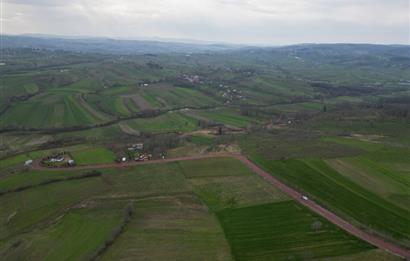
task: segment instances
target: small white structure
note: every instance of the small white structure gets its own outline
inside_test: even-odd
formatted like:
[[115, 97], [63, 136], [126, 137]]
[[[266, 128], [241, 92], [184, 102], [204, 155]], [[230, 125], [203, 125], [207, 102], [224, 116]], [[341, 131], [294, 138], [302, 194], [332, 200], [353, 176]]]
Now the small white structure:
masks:
[[303, 195], [302, 194], [302, 199], [306, 201], [310, 199], [306, 196], [304, 195]]
[[133, 144], [133, 148], [138, 150], [142, 150], [143, 148], [143, 143], [136, 143], [138, 144]]
[[51, 157], [50, 162], [55, 163], [56, 162], [60, 162], [64, 161], [64, 157], [58, 157], [56, 158], [52, 158]]
[[75, 161], [71, 159], [69, 160], [68, 161], [68, 165], [70, 166], [74, 166], [75, 165]]
[[127, 161], [126, 157], [122, 157], [121, 160], [122, 162], [126, 162]]
[[32, 165], [33, 161], [34, 160], [28, 159], [30, 160], [26, 160], [24, 164], [24, 166], [28, 166]]

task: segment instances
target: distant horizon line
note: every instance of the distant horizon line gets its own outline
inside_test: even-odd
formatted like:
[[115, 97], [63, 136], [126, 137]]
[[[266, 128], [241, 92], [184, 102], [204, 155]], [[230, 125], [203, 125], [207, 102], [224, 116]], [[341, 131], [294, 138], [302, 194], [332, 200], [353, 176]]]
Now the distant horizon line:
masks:
[[70, 35], [49, 34], [39, 33], [22, 33], [18, 34], [8, 33], [0, 33], [0, 36], [22, 36], [36, 38], [52, 38], [72, 40], [104, 39], [107, 40], [130, 41], [147, 41], [169, 43], [189, 44], [204, 45], [228, 45], [241, 47], [284, 47], [288, 46], [309, 45], [318, 45], [322, 44], [329, 45], [333, 44], [335, 45], [339, 44], [354, 45], [370, 45], [393, 46], [410, 46], [410, 42], [408, 43], [385, 43], [363, 42], [299, 42], [284, 44], [273, 44], [251, 43], [235, 43], [224, 41], [201, 40], [197, 39], [187, 38], [179, 38], [157, 37], [159, 36], [151, 37], [124, 37], [114, 36]]

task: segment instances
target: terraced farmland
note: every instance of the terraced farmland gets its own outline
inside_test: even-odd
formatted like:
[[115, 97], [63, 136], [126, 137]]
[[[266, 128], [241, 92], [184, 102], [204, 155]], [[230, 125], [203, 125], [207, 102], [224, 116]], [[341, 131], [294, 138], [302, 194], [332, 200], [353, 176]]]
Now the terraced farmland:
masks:
[[[410, 87], [408, 46], [356, 44], [311, 44], [277, 47], [250, 47], [214, 45], [208, 47], [146, 41], [140, 42], [105, 39], [82, 40], [75, 45], [76, 39], [56, 39], [3, 35], [5, 45], [0, 63], [1, 82], [0, 87], [0, 259], [13, 260], [288, 260], [345, 261], [349, 260], [394, 261], [402, 260], [381, 249], [386, 249], [400, 256], [407, 256], [410, 240]], [[78, 166], [61, 168], [38, 164], [41, 158], [61, 153], [67, 153]], [[55, 49], [31, 47], [39, 42], [58, 43]], [[127, 155], [127, 162], [115, 163], [113, 159]], [[132, 160], [140, 156], [145, 157], [143, 162]], [[34, 160], [32, 165], [23, 163], [30, 159]], [[128, 148], [138, 143], [134, 151]]]
[[27, 101], [26, 102], [16, 103], [2, 115], [1, 124], [3, 126], [14, 126], [30, 128], [45, 128], [86, 125], [91, 125], [102, 121], [95, 117], [86, 110], [73, 95], [58, 94], [56, 95], [51, 93], [38, 96]]
[[112, 116], [127, 116], [131, 115], [131, 113], [127, 106], [126, 106], [124, 98], [118, 95], [108, 95], [104, 96], [96, 95], [88, 95], [87, 100], [95, 110], [98, 110], [106, 113]]
[[142, 92], [142, 96], [149, 102], [151, 106], [170, 108], [181, 107], [192, 107], [211, 106], [215, 106], [221, 103], [217, 101], [217, 100], [198, 91], [193, 89], [177, 87], [167, 86], [154, 86], [156, 85], [145, 88]]

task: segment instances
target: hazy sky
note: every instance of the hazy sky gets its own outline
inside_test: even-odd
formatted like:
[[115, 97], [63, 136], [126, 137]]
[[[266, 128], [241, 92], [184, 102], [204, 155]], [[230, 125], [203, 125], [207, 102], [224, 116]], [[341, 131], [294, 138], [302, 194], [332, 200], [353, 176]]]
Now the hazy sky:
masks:
[[81, 36], [103, 36], [127, 38], [155, 37], [168, 38], [180, 38], [239, 43], [255, 43], [272, 45], [309, 42], [352, 42], [389, 43], [409, 43], [409, 0], [403, 0], [143, 0], [2, 0], [2, 32], [9, 34], [36, 33]]

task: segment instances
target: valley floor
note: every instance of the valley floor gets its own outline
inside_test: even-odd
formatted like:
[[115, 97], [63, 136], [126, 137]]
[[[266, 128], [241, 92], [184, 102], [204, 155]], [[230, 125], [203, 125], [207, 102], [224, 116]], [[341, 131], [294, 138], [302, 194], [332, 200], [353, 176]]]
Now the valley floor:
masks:
[[[355, 227], [311, 200], [303, 199], [302, 194], [287, 186], [240, 154], [212, 154], [207, 156], [187, 157], [128, 164], [82, 166], [64, 170], [44, 170], [37, 166], [37, 171], [54, 174], [64, 172], [72, 176], [81, 170], [100, 169], [104, 173], [100, 176], [74, 180], [64, 180], [51, 184], [39, 183], [32, 188], [4, 194], [0, 200], [10, 200], [20, 207], [7, 204], [2, 207], [7, 221], [4, 225], [5, 232], [0, 239], [0, 251], [11, 260], [26, 255], [35, 259], [48, 256], [51, 260], [59, 256], [58, 249], [62, 250], [61, 255], [82, 255], [110, 260], [121, 260], [131, 257], [145, 259], [200, 259], [207, 256], [214, 260], [260, 260], [273, 257], [277, 260], [330, 257], [366, 252], [375, 246], [403, 257], [410, 256], [410, 252]], [[70, 242], [69, 237], [78, 237], [83, 224], [90, 231], [94, 222], [100, 222], [99, 237], [89, 238], [93, 232], [85, 230], [83, 236], [85, 246]], [[90, 186], [94, 186], [94, 192], [89, 192], [77, 199], [70, 190], [59, 191], [58, 187], [66, 189], [70, 186]], [[61, 203], [26, 198], [33, 193], [42, 199], [45, 193], [54, 197], [61, 193], [66, 194]], [[42, 249], [41, 245], [51, 240], [59, 234], [68, 238], [51, 249]], [[125, 224], [121, 212], [125, 206], [132, 206], [132, 214]], [[24, 252], [33, 248], [32, 244], [41, 244], [34, 252]], [[30, 202], [42, 205], [35, 208], [25, 206]], [[40, 215], [33, 215], [41, 209], [51, 211]], [[70, 222], [79, 230], [70, 232]], [[68, 204], [64, 202], [72, 198], [72, 202]], [[33, 216], [31, 220], [23, 220], [29, 216]], [[98, 221], [99, 214], [102, 219]]]

